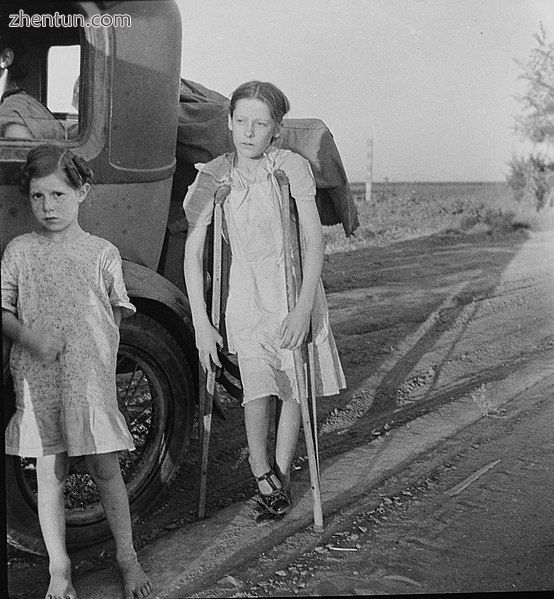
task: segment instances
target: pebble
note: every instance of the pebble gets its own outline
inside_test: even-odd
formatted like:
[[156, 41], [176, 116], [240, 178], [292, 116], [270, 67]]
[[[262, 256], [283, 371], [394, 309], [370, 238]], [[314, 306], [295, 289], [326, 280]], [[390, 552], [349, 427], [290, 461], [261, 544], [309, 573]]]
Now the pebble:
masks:
[[242, 586], [242, 582], [237, 580], [236, 578], [230, 575], [228, 575], [218, 580], [218, 584], [223, 584], [228, 583], [236, 587], [238, 587]]
[[280, 571], [276, 571], [275, 574], [279, 576], [284, 577], [287, 575], [286, 571], [282, 570], [278, 570]]

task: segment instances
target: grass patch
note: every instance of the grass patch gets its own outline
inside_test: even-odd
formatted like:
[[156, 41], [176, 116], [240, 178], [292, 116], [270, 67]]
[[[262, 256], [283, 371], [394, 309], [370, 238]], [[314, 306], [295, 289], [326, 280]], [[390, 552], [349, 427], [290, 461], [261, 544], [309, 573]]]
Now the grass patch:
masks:
[[538, 212], [533, 208], [516, 201], [507, 183], [498, 182], [439, 183], [374, 183], [371, 202], [366, 202], [363, 184], [351, 183], [351, 191], [358, 209], [360, 226], [353, 236], [346, 238], [341, 226], [324, 227], [325, 250], [327, 254], [352, 250], [362, 247], [380, 247], [391, 243], [444, 232], [454, 234], [487, 232], [495, 236], [508, 234], [521, 229], [536, 231], [551, 229], [554, 225], [554, 219], [549, 212]]

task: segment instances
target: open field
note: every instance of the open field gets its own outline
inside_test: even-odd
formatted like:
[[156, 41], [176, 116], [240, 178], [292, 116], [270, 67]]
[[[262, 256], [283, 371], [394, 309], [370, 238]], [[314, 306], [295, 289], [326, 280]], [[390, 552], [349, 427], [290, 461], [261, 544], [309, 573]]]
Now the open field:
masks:
[[366, 246], [381, 247], [390, 243], [448, 231], [482, 232], [486, 231], [504, 233], [520, 228], [539, 230], [547, 228], [544, 215], [537, 214], [535, 210], [516, 203], [507, 182], [421, 182], [373, 183], [371, 202], [365, 200], [365, 184], [353, 182], [349, 184], [359, 212], [360, 226], [352, 238], [346, 240], [341, 225], [324, 228], [326, 254], [350, 250]]

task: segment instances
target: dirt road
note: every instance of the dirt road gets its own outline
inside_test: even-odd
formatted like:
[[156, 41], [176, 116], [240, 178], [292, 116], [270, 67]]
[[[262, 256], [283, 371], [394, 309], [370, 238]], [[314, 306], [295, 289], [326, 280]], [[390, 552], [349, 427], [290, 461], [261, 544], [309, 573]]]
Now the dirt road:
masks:
[[[350, 389], [339, 397], [322, 400], [319, 405], [320, 452], [322, 461], [362, 444], [462, 394], [471, 393], [476, 403], [486, 412], [489, 400], [483, 385], [492, 380], [504, 378], [514, 367], [527, 362], [554, 346], [554, 233], [530, 234], [522, 232], [496, 239], [486, 234], [473, 235], [452, 233], [330, 256], [325, 260], [324, 275], [333, 327]], [[214, 422], [208, 488], [207, 517], [220, 508], [251, 496], [255, 488], [249, 473], [241, 407], [234, 400], [226, 399], [227, 420]], [[177, 528], [195, 521], [196, 454], [193, 446], [189, 463], [184, 467], [176, 484], [161, 500], [154, 514], [135, 528], [139, 547]], [[12, 560], [9, 579], [19, 595], [31, 597], [46, 577], [44, 558], [23, 559], [18, 553]], [[101, 566], [114, 550], [109, 542], [104, 547], [85, 550], [74, 556], [77, 576]], [[304, 476], [307, 469], [302, 442], [295, 462], [296, 476]], [[29, 575], [29, 565], [36, 565], [31, 582]]]
[[551, 400], [554, 378], [550, 376], [547, 384], [538, 384], [504, 405], [503, 414], [482, 419], [448, 439], [436, 449], [416, 460], [410, 467], [327, 519], [326, 532], [315, 545], [307, 546], [304, 532], [292, 536], [239, 568], [230, 570], [215, 583], [190, 596], [197, 597], [346, 596], [421, 594], [547, 591], [554, 588], [553, 550], [554, 526], [551, 494], [554, 471], [554, 404]]
[[[480, 386], [489, 380], [502, 377], [516, 365], [551, 347], [554, 339], [554, 234], [543, 234], [528, 238], [523, 233], [496, 241], [485, 234], [479, 237], [455, 234], [416, 240], [378, 249], [372, 248], [328, 256], [324, 274], [333, 328], [344, 365], [349, 389], [341, 397], [322, 400], [318, 408], [321, 459], [325, 459], [372, 439], [388, 427], [393, 427], [463, 393], [473, 391], [477, 401], [486, 405], [487, 397], [481, 397]], [[214, 423], [210, 464], [207, 515], [221, 507], [252, 495], [256, 489], [249, 471], [241, 407], [233, 400], [229, 400], [226, 421]], [[194, 518], [195, 464], [183, 470], [177, 489], [168, 495], [166, 509], [160, 510], [150, 521], [166, 526], [171, 513], [176, 519], [170, 525], [181, 525]], [[294, 467], [307, 471], [302, 441]]]

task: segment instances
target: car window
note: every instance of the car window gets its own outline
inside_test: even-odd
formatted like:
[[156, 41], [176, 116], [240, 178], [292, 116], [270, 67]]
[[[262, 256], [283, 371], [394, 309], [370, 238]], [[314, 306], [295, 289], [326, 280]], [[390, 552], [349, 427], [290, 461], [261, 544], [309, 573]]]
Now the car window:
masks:
[[47, 71], [47, 97], [46, 106], [62, 124], [66, 132], [66, 138], [73, 138], [78, 134], [79, 120], [79, 82], [81, 58], [81, 48], [77, 45], [72, 46], [53, 46], [48, 50]]
[[[3, 66], [0, 81], [0, 138], [34, 140], [73, 140], [79, 135], [83, 120], [80, 111], [83, 104], [78, 101], [79, 80], [85, 80], [81, 68], [86, 62], [83, 55], [85, 40], [83, 14], [83, 25], [77, 23], [71, 27], [63, 27], [52, 21], [52, 17], [65, 8], [68, 12], [67, 18], [78, 11], [78, 4], [63, 4], [40, 1], [27, 3], [25, 10], [8, 9], [0, 11], [0, 50]], [[32, 24], [31, 19], [37, 19], [36, 26]]]

